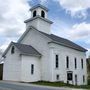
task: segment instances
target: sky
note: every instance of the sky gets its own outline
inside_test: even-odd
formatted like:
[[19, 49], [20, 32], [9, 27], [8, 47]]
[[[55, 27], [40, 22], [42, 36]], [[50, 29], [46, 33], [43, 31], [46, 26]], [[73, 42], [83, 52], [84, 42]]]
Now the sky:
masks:
[[3, 52], [6, 49], [11, 41], [15, 41], [16, 42], [20, 37], [26, 29], [24, 21], [27, 19], [31, 17], [31, 12], [28, 10], [33, 6], [39, 4], [41, 4], [45, 6], [49, 9], [48, 15], [48, 19], [54, 22], [52, 26], [51, 27], [52, 33], [61, 37], [68, 39], [85, 48], [88, 50], [87, 55], [90, 55], [90, 0], [0, 0], [0, 48]]

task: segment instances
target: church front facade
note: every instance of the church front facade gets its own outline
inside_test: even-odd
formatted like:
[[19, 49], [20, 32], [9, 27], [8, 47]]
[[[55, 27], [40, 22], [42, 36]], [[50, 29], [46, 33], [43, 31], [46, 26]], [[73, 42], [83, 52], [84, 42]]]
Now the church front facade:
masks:
[[30, 9], [32, 14], [31, 16], [32, 16], [31, 18], [25, 21], [26, 25], [26, 30], [17, 42], [18, 43], [13, 42], [12, 41], [6, 50], [3, 54], [4, 60], [5, 60], [4, 64], [3, 75], [3, 80], [19, 81], [28, 82], [45, 81], [56, 82], [60, 81], [62, 82], [71, 84], [76, 85], [86, 85], [87, 83], [87, 78], [86, 59], [86, 52], [87, 50], [80, 46], [66, 39], [59, 37], [55, 35], [51, 34], [51, 28], [50, 30], [51, 25], [53, 22], [47, 19], [47, 15], [48, 9], [45, 7], [41, 5], [36, 5]]

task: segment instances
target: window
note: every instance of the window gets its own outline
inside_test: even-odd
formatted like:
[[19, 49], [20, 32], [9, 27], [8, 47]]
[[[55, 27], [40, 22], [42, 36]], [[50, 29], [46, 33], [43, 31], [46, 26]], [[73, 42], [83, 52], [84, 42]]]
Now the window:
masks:
[[81, 67], [83, 70], [83, 59], [81, 59]]
[[75, 57], [75, 70], [77, 67], [77, 59]]
[[41, 17], [45, 18], [45, 12], [43, 11], [41, 11]]
[[35, 65], [31, 64], [31, 74], [34, 74], [34, 66]]
[[57, 54], [56, 56], [56, 68], [60, 67], [59, 66], [59, 59]]
[[85, 76], [83, 74], [83, 84], [85, 81]]
[[33, 17], [37, 16], [36, 15], [36, 11], [33, 12]]
[[77, 74], [75, 74], [75, 85], [77, 85]]
[[69, 57], [67, 55], [66, 60], [66, 67], [69, 68]]
[[57, 73], [56, 78], [58, 81], [59, 79], [59, 75]]
[[14, 46], [12, 46], [11, 50], [11, 54], [14, 54], [15, 50]]

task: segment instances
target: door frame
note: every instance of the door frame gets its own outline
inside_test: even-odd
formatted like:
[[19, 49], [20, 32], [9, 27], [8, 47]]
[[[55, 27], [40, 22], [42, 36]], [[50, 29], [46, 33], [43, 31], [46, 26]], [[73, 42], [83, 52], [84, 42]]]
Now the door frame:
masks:
[[[73, 85], [73, 71], [67, 71], [67, 83], [69, 84], [71, 81]], [[71, 74], [72, 78], [71, 76], [71, 80], [68, 80], [68, 74]]]

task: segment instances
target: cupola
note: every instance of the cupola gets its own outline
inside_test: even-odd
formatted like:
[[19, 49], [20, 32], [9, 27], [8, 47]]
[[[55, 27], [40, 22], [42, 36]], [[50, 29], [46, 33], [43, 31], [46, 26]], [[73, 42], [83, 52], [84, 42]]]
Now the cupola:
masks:
[[45, 7], [39, 4], [35, 6], [30, 9], [31, 13], [31, 17], [39, 16], [45, 18], [47, 18], [48, 9]]
[[51, 30], [51, 25], [53, 22], [47, 19], [47, 17], [48, 9], [44, 6], [40, 4], [39, 4], [35, 6], [34, 6], [30, 9], [31, 13], [31, 18], [25, 21], [26, 25], [26, 29], [27, 28], [31, 26], [35, 27], [36, 29], [45, 33], [50, 34], [51, 33], [50, 28]]

